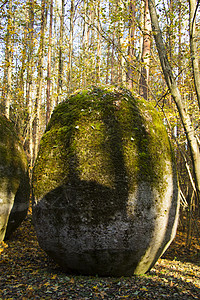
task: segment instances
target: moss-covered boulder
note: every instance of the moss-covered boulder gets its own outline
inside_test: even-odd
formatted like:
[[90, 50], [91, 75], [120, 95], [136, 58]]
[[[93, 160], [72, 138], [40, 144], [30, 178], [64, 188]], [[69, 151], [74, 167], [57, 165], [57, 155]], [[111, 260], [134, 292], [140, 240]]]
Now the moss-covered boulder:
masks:
[[10, 234], [17, 228], [24, 219], [27, 213], [29, 203], [30, 189], [27, 160], [22, 146], [16, 133], [13, 124], [3, 116], [0, 115], [0, 241], [9, 238]]
[[178, 209], [178, 191], [176, 171], [167, 133], [157, 112], [149, 103], [141, 100], [136, 100], [129, 91], [113, 88], [107, 89], [93, 88], [89, 90], [77, 92], [55, 109], [47, 129], [41, 141], [39, 153], [33, 173], [33, 213], [34, 223], [40, 246], [65, 270], [83, 274], [95, 274], [109, 276], [118, 276], [144, 273], [149, 270], [174, 238], [177, 225]]

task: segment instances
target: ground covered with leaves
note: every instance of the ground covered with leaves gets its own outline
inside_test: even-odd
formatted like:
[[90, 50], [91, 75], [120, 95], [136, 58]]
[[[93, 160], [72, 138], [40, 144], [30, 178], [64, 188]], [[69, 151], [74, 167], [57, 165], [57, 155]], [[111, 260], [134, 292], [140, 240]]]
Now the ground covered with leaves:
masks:
[[9, 240], [4, 243], [0, 243], [0, 299], [86, 299], [178, 299], [200, 299], [200, 249], [198, 239], [194, 237], [189, 251], [185, 247], [185, 233], [179, 230], [175, 239], [168, 250], [158, 261], [148, 274], [138, 276], [115, 278], [108, 277], [104, 278], [85, 276], [77, 276], [64, 273], [40, 248], [38, 244], [31, 220], [30, 213], [26, 219]]

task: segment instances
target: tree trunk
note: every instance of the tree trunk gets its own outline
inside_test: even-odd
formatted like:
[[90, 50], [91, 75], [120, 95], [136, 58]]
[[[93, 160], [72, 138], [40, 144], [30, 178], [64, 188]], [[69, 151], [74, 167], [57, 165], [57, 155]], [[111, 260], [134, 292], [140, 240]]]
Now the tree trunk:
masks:
[[[124, 25], [121, 14], [118, 23], [117, 33], [118, 45], [118, 74], [117, 83], [120, 84], [124, 84], [126, 81], [125, 65], [125, 61], [123, 55], [123, 46], [122, 48], [123, 42], [123, 27]], [[123, 9], [123, 4], [122, 0], [117, 0], [117, 8], [120, 8], [120, 14], [122, 13]]]
[[98, 0], [97, 2], [96, 9], [97, 23], [96, 27], [97, 25], [97, 48], [96, 65], [96, 82], [97, 84], [100, 83], [100, 70], [101, 54], [101, 41], [100, 37], [101, 39], [100, 30], [100, 1]]
[[[111, 40], [110, 60], [110, 71], [109, 69], [110, 75], [110, 83], [111, 85], [114, 84], [115, 80], [115, 56], [114, 58], [115, 50], [115, 43], [116, 31], [117, 23], [116, 25], [116, 20], [112, 20], [114, 21], [110, 23], [109, 29], [112, 35]], [[116, 9], [116, 5], [117, 4], [113, 3], [113, 7], [110, 1], [109, 3], [109, 16], [111, 17], [114, 12], [115, 15]]]
[[28, 108], [28, 118], [29, 138], [29, 163], [31, 171], [32, 171], [33, 163], [33, 107], [32, 94], [33, 84], [32, 80], [33, 74], [33, 45], [33, 40], [34, 20], [34, 0], [27, 0], [28, 14], [29, 15], [28, 20], [28, 33], [27, 46], [28, 50], [27, 67], [27, 74], [26, 95], [26, 105]]
[[168, 27], [168, 33], [169, 49], [169, 53], [170, 61], [171, 63], [173, 59], [172, 54], [172, 50], [174, 47], [174, 38], [173, 31], [174, 27], [173, 23], [174, 17], [173, 18], [174, 5], [173, 0], [170, 0], [169, 7], [169, 17], [170, 23]]
[[28, 38], [29, 22], [28, 17], [28, 13], [27, 9], [25, 13], [26, 15], [26, 20], [25, 29], [23, 33], [23, 47], [21, 51], [21, 67], [20, 72], [19, 85], [20, 91], [22, 95], [23, 99], [25, 95], [24, 91], [25, 81], [24, 75], [27, 69], [27, 65], [28, 47], [27, 48], [28, 44], [27, 42]]
[[7, 31], [6, 38], [6, 76], [5, 76], [7, 80], [7, 91], [5, 101], [5, 115], [9, 120], [10, 114], [10, 108], [11, 98], [12, 80], [12, 51], [11, 34], [13, 29], [12, 6], [12, 0], [9, 0], [8, 17]]
[[71, 81], [72, 65], [72, 61], [73, 45], [73, 39], [74, 23], [73, 24], [74, 16], [74, 0], [71, 0], [70, 17], [70, 31], [69, 48], [69, 59], [68, 76], [68, 92], [69, 94], [72, 89], [71, 86]]
[[182, 48], [181, 42], [182, 42], [181, 30], [182, 28], [182, 19], [181, 17], [182, 5], [180, 0], [179, 4], [178, 21], [178, 75], [179, 73], [178, 80], [178, 86], [182, 85], [181, 84], [181, 68]]
[[107, 44], [106, 60], [106, 84], [110, 83], [109, 82], [110, 70], [110, 43]]
[[57, 92], [57, 96], [56, 105], [61, 102], [62, 89], [63, 77], [63, 40], [64, 22], [64, 0], [62, 0], [61, 10], [60, 23], [60, 30], [59, 47], [59, 51], [58, 68], [58, 77]]
[[197, 37], [198, 39], [196, 32], [196, 15], [199, 3], [199, 1], [193, 0], [189, 0], [190, 8], [189, 25], [190, 23], [190, 48], [191, 58], [193, 70], [194, 81], [197, 98], [199, 107], [200, 110], [200, 76], [199, 61], [197, 47]]
[[46, 16], [46, 0], [41, 0], [41, 20], [40, 39], [40, 45], [38, 55], [39, 58], [38, 63], [38, 84], [36, 102], [36, 110], [35, 129], [35, 154], [34, 152], [35, 160], [37, 155], [39, 146], [41, 132], [41, 104], [42, 92], [43, 74], [43, 70], [44, 50], [44, 36], [45, 32]]
[[83, 7], [84, 14], [83, 21], [83, 42], [82, 46], [83, 50], [83, 68], [82, 83], [84, 87], [86, 87], [87, 81], [87, 74], [88, 64], [87, 60], [88, 48], [88, 24], [86, 20], [87, 16], [87, 0], [84, 0]]
[[152, 25], [152, 29], [154, 36], [162, 68], [165, 79], [166, 82], [178, 109], [181, 121], [182, 122], [187, 139], [190, 150], [193, 167], [194, 175], [198, 198], [199, 198], [200, 188], [200, 153], [199, 146], [196, 139], [194, 129], [191, 123], [190, 117], [186, 112], [184, 104], [178, 88], [170, 65], [168, 59], [166, 51], [162, 37], [162, 34], [159, 25], [158, 18], [155, 7], [155, 0], [149, 0], [149, 7], [151, 18]]
[[89, 16], [90, 20], [90, 24], [91, 28], [90, 33], [90, 45], [91, 49], [90, 56], [90, 68], [89, 72], [90, 80], [95, 83], [96, 77], [95, 61], [96, 53], [96, 43], [95, 36], [96, 38], [95, 21], [95, 5], [93, 2], [92, 5], [90, 8]]
[[111, 58], [111, 85], [114, 83], [115, 79], [114, 65], [115, 61], [114, 55], [115, 49], [114, 50], [115, 44], [115, 38], [116, 24], [114, 24], [114, 26], [112, 38], [112, 43]]
[[133, 66], [132, 68], [133, 63], [133, 59], [135, 50], [134, 48], [135, 30], [135, 0], [131, 0], [130, 2], [129, 9], [129, 36], [128, 55], [128, 61], [129, 61], [127, 73], [127, 80], [129, 89], [133, 88]]
[[49, 41], [48, 50], [47, 67], [47, 88], [46, 92], [47, 98], [46, 102], [47, 106], [46, 111], [46, 126], [48, 123], [50, 118], [51, 112], [51, 61], [52, 43], [52, 35], [53, 17], [53, 0], [51, 0], [50, 5], [50, 15], [49, 32]]
[[151, 23], [148, 5], [148, 0], [143, 0], [145, 1], [144, 18], [143, 42], [141, 63], [142, 63], [140, 78], [139, 91], [139, 92], [142, 97], [146, 100], [148, 100], [148, 90], [149, 74], [150, 54], [151, 45], [150, 38], [151, 27]]

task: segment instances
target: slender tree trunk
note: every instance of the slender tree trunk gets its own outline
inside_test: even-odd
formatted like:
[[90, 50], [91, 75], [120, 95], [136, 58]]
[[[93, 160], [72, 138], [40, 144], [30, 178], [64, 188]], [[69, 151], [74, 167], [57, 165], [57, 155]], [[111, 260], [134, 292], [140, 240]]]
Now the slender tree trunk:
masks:
[[22, 65], [20, 71], [19, 85], [20, 91], [22, 95], [23, 99], [24, 97], [24, 91], [25, 81], [24, 74], [27, 68], [27, 61], [26, 61], [28, 54], [27, 44], [28, 36], [29, 23], [28, 16], [28, 11], [26, 11], [26, 20], [25, 29], [23, 35], [23, 47], [21, 53], [21, 59]]
[[140, 35], [139, 44], [139, 61], [143, 60], [142, 59], [143, 42], [143, 38], [144, 26], [144, 18], [145, 12], [144, 14], [145, 10], [145, 0], [142, 0], [140, 4], [140, 12], [141, 10], [140, 17], [140, 31], [142, 31]]
[[179, 73], [178, 80], [178, 84], [180, 87], [181, 83], [181, 65], [182, 47], [181, 43], [182, 41], [181, 36], [182, 22], [181, 13], [182, 9], [181, 0], [179, 3], [178, 21], [178, 38], [179, 42], [178, 43], [178, 75]]
[[[17, 112], [18, 116], [16, 121], [17, 127], [21, 129], [21, 134], [23, 138], [23, 144], [26, 141], [28, 132], [27, 127], [27, 122], [26, 122], [28, 114], [28, 107], [24, 106], [25, 95], [26, 79], [25, 77], [28, 66], [27, 60], [28, 54], [28, 42], [27, 44], [28, 36], [29, 21], [28, 18], [28, 11], [26, 8], [25, 13], [25, 29], [22, 35], [23, 36], [22, 41], [22, 47], [20, 53], [21, 66], [19, 70], [18, 81], [17, 79], [18, 92], [17, 94], [18, 100], [21, 106], [21, 109]], [[19, 65], [18, 61], [18, 57], [16, 63], [16, 65]]]
[[93, 2], [93, 6], [90, 9], [90, 14], [89, 12], [91, 28], [90, 33], [90, 43], [91, 47], [90, 58], [90, 80], [92, 80], [92, 82], [95, 82], [96, 76], [95, 71], [96, 73], [95, 67], [95, 63], [96, 51], [95, 46], [96, 48], [95, 40], [95, 36], [96, 32], [95, 27], [95, 5]]
[[100, 83], [100, 70], [101, 54], [101, 41], [100, 37], [101, 39], [100, 30], [100, 1], [98, 0], [97, 3], [96, 8], [97, 24], [97, 49], [96, 66], [96, 82], [97, 84]]
[[191, 247], [192, 235], [193, 228], [192, 227], [192, 213], [193, 213], [194, 191], [193, 192], [191, 196], [188, 204], [187, 217], [187, 230], [186, 247], [189, 249]]
[[197, 53], [197, 42], [196, 23], [196, 17], [197, 11], [199, 4], [200, 1], [194, 0], [189, 0], [190, 10], [189, 22], [190, 26], [190, 50], [192, 63], [194, 80], [195, 88], [198, 102], [199, 108], [200, 110], [200, 78], [199, 59]]
[[28, 119], [29, 139], [29, 161], [30, 169], [32, 172], [33, 162], [33, 111], [33, 103], [32, 99], [33, 79], [33, 53], [34, 45], [33, 41], [34, 23], [34, 0], [27, 0], [28, 14], [29, 15], [28, 20], [28, 29], [27, 50], [28, 54], [27, 65], [27, 74], [26, 95], [26, 105], [28, 108]]
[[190, 150], [193, 167], [194, 175], [198, 198], [199, 198], [200, 188], [200, 151], [192, 124], [189, 116], [186, 112], [184, 104], [178, 88], [170, 65], [168, 59], [161, 32], [159, 25], [158, 18], [155, 7], [155, 0], [149, 0], [149, 8], [151, 16], [152, 28], [161, 64], [164, 76], [166, 82], [178, 109], [181, 121], [182, 122], [187, 139]]
[[[111, 38], [112, 41], [108, 41], [107, 46], [107, 52], [106, 69], [106, 84], [107, 84], [111, 83], [112, 85], [113, 79], [113, 60], [114, 50], [112, 42], [114, 42], [114, 34]], [[111, 12], [112, 6], [111, 8], [111, 3], [109, 0], [109, 17], [110, 19]], [[111, 25], [111, 23], [109, 23], [109, 30], [112, 30]]]
[[64, 0], [62, 0], [61, 10], [60, 25], [60, 29], [59, 46], [59, 51], [58, 68], [58, 78], [57, 91], [57, 95], [56, 106], [61, 100], [62, 91], [63, 75], [63, 40], [64, 22]]
[[[122, 48], [123, 40], [123, 28], [124, 24], [122, 18], [122, 16], [120, 16], [118, 24], [117, 39], [118, 37], [118, 79], [117, 77], [118, 84], [123, 84], [126, 82], [125, 71], [125, 61], [123, 55], [123, 46]], [[123, 9], [123, 4], [122, 0], [118, 0], [117, 3], [117, 5], [120, 9], [121, 12]]]
[[6, 43], [6, 69], [7, 87], [7, 91], [5, 101], [5, 115], [9, 120], [10, 114], [10, 109], [11, 97], [12, 91], [11, 93], [12, 87], [12, 52], [11, 33], [13, 28], [12, 7], [12, 0], [9, 0], [8, 6], [9, 4], [8, 13], [8, 22], [7, 26]]
[[113, 84], [115, 79], [114, 76], [115, 78], [114, 74], [115, 76], [114, 71], [114, 65], [115, 61], [114, 54], [115, 50], [114, 52], [115, 49], [114, 48], [115, 43], [113, 42], [115, 42], [115, 38], [116, 24], [114, 24], [113, 34], [112, 39], [112, 44], [111, 59], [111, 85]]
[[107, 47], [107, 51], [106, 66], [106, 84], [110, 83], [109, 82], [110, 68], [110, 43], [108, 43]]
[[83, 50], [83, 73], [82, 78], [83, 86], [86, 87], [87, 79], [87, 74], [88, 64], [87, 60], [88, 46], [88, 32], [87, 15], [87, 0], [84, 0], [83, 7], [83, 15], [84, 13], [83, 22], [83, 42], [82, 46]]
[[5, 55], [4, 72], [3, 80], [2, 95], [2, 111], [6, 116], [6, 107], [7, 103], [6, 105], [7, 97], [7, 81], [8, 65], [8, 55], [7, 42], [6, 40]]
[[74, 0], [71, 0], [70, 17], [70, 31], [69, 48], [69, 59], [68, 76], [68, 92], [70, 93], [71, 89], [72, 90], [71, 86], [71, 82], [72, 66], [72, 61], [73, 45], [73, 39], [74, 23]]
[[173, 27], [173, 22], [174, 16], [173, 18], [174, 5], [173, 0], [170, 0], [169, 7], [169, 15], [170, 23], [168, 27], [168, 33], [169, 49], [169, 55], [171, 63], [173, 59], [172, 52], [172, 51], [174, 47], [174, 42], [173, 31], [174, 25]]
[[29, 15], [28, 20], [28, 34], [27, 45], [28, 51], [27, 49], [28, 54], [27, 63], [27, 76], [26, 95], [26, 104], [29, 108], [30, 104], [30, 99], [32, 88], [32, 74], [33, 56], [33, 37], [34, 19], [34, 0], [27, 0], [28, 12]]
[[89, 51], [89, 47], [90, 37], [92, 34], [92, 29], [91, 31], [92, 23], [92, 18], [91, 5], [88, 5], [87, 12], [87, 26], [86, 43], [86, 84], [88, 84], [88, 79], [90, 83], [91, 75], [90, 73], [91, 65], [90, 61], [91, 51]]
[[35, 129], [35, 154], [34, 152], [35, 160], [37, 155], [39, 146], [40, 138], [41, 132], [40, 134], [41, 128], [41, 103], [42, 93], [43, 73], [43, 69], [44, 49], [44, 36], [45, 32], [46, 16], [46, 0], [41, 0], [41, 21], [40, 40], [40, 45], [38, 55], [39, 58], [38, 63], [38, 84], [36, 102], [36, 110]]
[[2, 112], [5, 113], [5, 106], [6, 92], [7, 86], [6, 88], [7, 82], [7, 68], [6, 64], [7, 60], [7, 52], [5, 49], [5, 56], [4, 71], [2, 86], [2, 93], [1, 100]]
[[135, 51], [134, 47], [135, 31], [135, 0], [131, 0], [129, 6], [129, 37], [128, 56], [128, 61], [129, 61], [128, 65], [127, 76], [127, 80], [129, 89], [133, 88], [133, 59]]
[[148, 5], [148, 0], [143, 0], [145, 1], [144, 18], [144, 26], [143, 39], [142, 58], [141, 60], [142, 64], [140, 80], [139, 92], [142, 97], [146, 100], [148, 100], [148, 89], [149, 75], [150, 55], [151, 44], [150, 40], [151, 24], [150, 15]]
[[53, 0], [51, 0], [50, 5], [50, 14], [49, 31], [49, 41], [48, 50], [47, 67], [47, 88], [46, 92], [47, 98], [46, 104], [47, 102], [46, 115], [46, 126], [48, 123], [50, 118], [51, 112], [51, 62], [52, 44], [52, 35], [53, 17]]

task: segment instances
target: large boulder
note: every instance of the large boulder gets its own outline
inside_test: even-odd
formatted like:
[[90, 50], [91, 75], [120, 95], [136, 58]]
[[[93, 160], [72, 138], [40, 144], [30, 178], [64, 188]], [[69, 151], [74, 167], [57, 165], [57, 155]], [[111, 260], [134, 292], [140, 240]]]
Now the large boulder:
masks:
[[15, 229], [19, 226], [26, 216], [29, 204], [30, 189], [27, 160], [22, 146], [16, 133], [13, 124], [3, 116], [0, 115], [0, 242], [8, 238]]
[[106, 276], [121, 276], [144, 273], [151, 268], [175, 236], [178, 216], [178, 188], [176, 170], [172, 153], [166, 130], [157, 112], [151, 104], [139, 99], [135, 99], [129, 91], [113, 88], [107, 89], [93, 88], [86, 91], [80, 91], [70, 97], [55, 109], [47, 129], [42, 139], [33, 174], [33, 219], [40, 246], [66, 271], [84, 274], [96, 274]]

